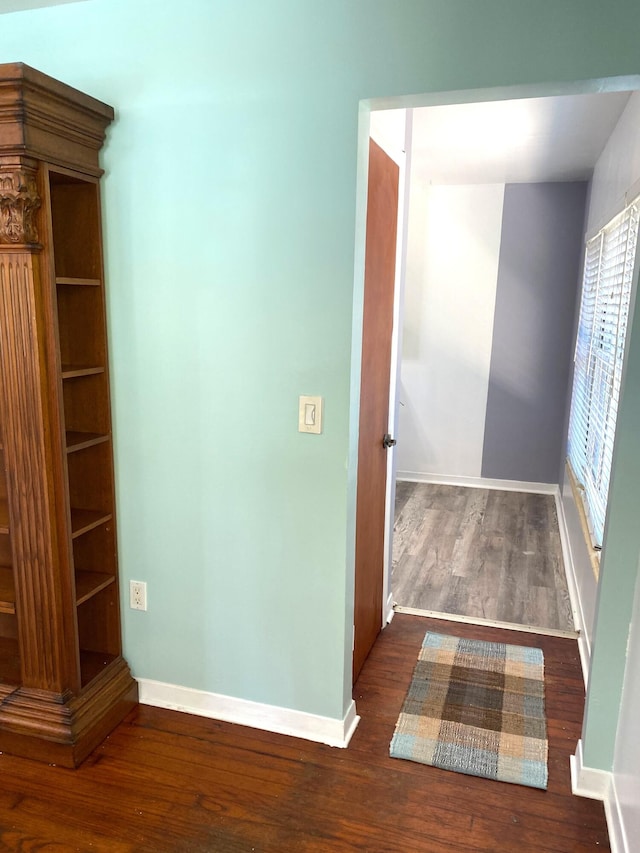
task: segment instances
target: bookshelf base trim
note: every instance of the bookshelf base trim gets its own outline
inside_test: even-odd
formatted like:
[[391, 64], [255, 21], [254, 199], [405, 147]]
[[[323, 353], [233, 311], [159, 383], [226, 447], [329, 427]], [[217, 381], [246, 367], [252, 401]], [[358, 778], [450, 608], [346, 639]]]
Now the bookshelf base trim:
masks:
[[125, 717], [138, 703], [138, 687], [123, 659], [118, 657], [79, 694], [58, 694], [31, 688], [18, 687], [0, 703], [0, 751], [67, 767], [77, 767]]

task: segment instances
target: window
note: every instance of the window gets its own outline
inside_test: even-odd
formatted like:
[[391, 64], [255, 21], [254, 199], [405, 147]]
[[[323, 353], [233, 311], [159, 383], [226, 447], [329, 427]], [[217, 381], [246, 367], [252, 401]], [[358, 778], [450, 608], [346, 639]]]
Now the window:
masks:
[[583, 490], [585, 506], [595, 547], [600, 548], [602, 543], [610, 477], [629, 309], [633, 283], [640, 205], [640, 196], [586, 244], [580, 315], [575, 354], [575, 367], [568, 440], [568, 457], [575, 476]]

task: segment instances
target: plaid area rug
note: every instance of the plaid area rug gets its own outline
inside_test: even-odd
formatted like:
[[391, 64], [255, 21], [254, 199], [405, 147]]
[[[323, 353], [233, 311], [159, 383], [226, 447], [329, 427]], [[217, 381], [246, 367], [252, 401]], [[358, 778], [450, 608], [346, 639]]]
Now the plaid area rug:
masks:
[[390, 755], [446, 769], [502, 781], [546, 789], [548, 746], [544, 705], [544, 657], [541, 649], [464, 639], [428, 632], [425, 637], [409, 690], [390, 745]]

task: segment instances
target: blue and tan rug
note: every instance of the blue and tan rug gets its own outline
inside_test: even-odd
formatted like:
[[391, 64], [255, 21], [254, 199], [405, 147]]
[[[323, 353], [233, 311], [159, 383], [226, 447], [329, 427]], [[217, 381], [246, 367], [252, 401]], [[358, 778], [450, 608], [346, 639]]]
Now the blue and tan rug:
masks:
[[548, 746], [544, 705], [544, 661], [542, 649], [465, 639], [428, 632], [425, 637], [409, 690], [390, 745], [391, 756], [481, 777], [546, 789]]

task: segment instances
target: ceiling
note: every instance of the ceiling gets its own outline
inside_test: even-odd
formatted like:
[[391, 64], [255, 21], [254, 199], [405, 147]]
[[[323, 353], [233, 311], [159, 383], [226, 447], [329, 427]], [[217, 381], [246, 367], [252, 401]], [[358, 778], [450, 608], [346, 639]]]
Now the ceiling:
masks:
[[80, 2], [80, 0], [0, 0], [0, 14], [50, 6], [60, 5], [71, 2]]
[[[558, 181], [588, 179], [630, 96], [630, 92], [614, 92], [415, 108], [413, 114], [412, 171], [426, 181], [435, 184], [504, 183]], [[372, 113], [372, 127], [396, 145], [404, 136], [404, 109]]]

